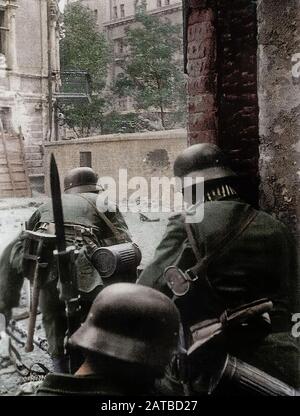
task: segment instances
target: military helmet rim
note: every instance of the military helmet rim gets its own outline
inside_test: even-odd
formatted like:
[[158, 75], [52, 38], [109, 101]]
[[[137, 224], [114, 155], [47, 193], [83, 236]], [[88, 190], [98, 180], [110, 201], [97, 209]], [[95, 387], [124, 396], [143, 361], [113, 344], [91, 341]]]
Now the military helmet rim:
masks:
[[203, 181], [205, 182], [212, 181], [224, 178], [232, 178], [237, 176], [230, 168], [223, 166], [219, 166], [221, 167], [213, 167], [200, 170], [196, 170], [189, 173], [182, 178], [182, 179], [187, 178], [191, 178], [191, 181], [182, 182], [184, 187], [194, 185]]
[[192, 181], [187, 181], [187, 186], [198, 183], [204, 180], [205, 182], [217, 180], [222, 178], [235, 177], [237, 176], [230, 167], [226, 159], [225, 155], [219, 147], [214, 144], [208, 143], [200, 143], [188, 147], [181, 152], [177, 157], [174, 163], [174, 172], [175, 176], [184, 179], [185, 177], [192, 178]]
[[64, 192], [67, 193], [93, 192], [98, 191], [101, 188], [97, 186], [98, 180], [98, 176], [91, 167], [79, 167], [70, 170], [66, 175], [64, 179]]
[[111, 331], [101, 329], [96, 332], [93, 328], [85, 328], [83, 324], [69, 340], [70, 345], [92, 353], [100, 354], [106, 356], [131, 363], [138, 364], [143, 366], [152, 368], [159, 372], [168, 362], [175, 347], [174, 345], [168, 349], [161, 348], [158, 355], [154, 347], [154, 345], [141, 340], [129, 338], [122, 334], [117, 334]]
[[86, 320], [81, 326], [71, 337], [69, 341], [70, 345], [84, 350], [148, 367], [158, 371], [165, 367], [177, 345], [179, 325], [179, 313], [173, 302], [165, 295], [149, 287], [131, 283], [115, 283], [104, 288], [97, 296], [91, 308]]

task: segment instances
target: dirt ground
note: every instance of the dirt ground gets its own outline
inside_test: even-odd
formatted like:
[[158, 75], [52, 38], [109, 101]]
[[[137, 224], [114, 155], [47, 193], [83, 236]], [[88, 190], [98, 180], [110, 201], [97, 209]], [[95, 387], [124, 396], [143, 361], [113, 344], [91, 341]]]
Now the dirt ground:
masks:
[[[33, 352], [26, 353], [23, 345], [10, 338], [9, 342], [20, 352], [22, 362], [29, 368], [33, 365], [34, 372], [28, 377], [26, 369], [17, 370], [16, 365], [8, 360], [0, 363], [0, 395], [11, 395], [20, 394], [20, 392], [30, 394], [43, 377], [39, 372], [43, 372], [41, 368], [35, 363], [40, 363], [45, 366], [48, 370], [52, 370], [51, 360], [48, 354], [35, 345]], [[0, 199], [0, 254], [9, 241], [10, 241], [24, 228], [25, 222], [35, 210], [40, 205], [45, 201], [45, 197], [38, 197], [34, 198], [8, 199]], [[142, 259], [141, 266], [144, 267], [152, 258], [154, 251], [164, 232], [169, 214], [165, 213], [146, 213], [147, 218], [160, 220], [151, 222], [141, 220], [139, 213], [125, 213], [124, 216], [134, 240], [139, 246], [142, 252]], [[41, 321], [41, 315], [38, 315], [35, 335], [35, 339], [44, 340], [45, 336]], [[27, 307], [25, 295], [23, 290], [20, 307], [13, 311], [16, 317], [27, 311]], [[28, 319], [24, 319], [17, 322], [17, 324], [21, 330], [27, 331]], [[17, 333], [13, 332], [21, 342], [25, 344], [26, 338]], [[1, 343], [5, 345], [5, 340], [1, 339], [1, 326], [0, 328], [0, 358], [1, 356]]]

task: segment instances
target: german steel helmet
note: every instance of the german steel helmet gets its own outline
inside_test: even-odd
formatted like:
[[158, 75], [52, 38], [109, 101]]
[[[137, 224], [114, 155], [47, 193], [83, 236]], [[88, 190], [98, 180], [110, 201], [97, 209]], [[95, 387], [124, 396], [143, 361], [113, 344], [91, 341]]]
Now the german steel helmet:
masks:
[[149, 287], [131, 283], [117, 283], [108, 286], [101, 291], [96, 298], [84, 323], [71, 337], [69, 341], [71, 346], [80, 348], [91, 352], [113, 357], [120, 360], [149, 367], [160, 375], [170, 360], [172, 354], [177, 347], [179, 327], [179, 313], [175, 305], [167, 296]]
[[97, 186], [98, 179], [98, 175], [91, 168], [87, 167], [81, 167], [70, 170], [65, 177], [64, 182], [64, 193], [73, 193], [94, 192], [100, 190]]
[[174, 175], [180, 178], [191, 177], [193, 185], [199, 182], [203, 177], [205, 182], [227, 177], [234, 177], [236, 175], [229, 167], [225, 156], [219, 147], [213, 144], [207, 143], [203, 143], [190, 146], [181, 152], [174, 162]]

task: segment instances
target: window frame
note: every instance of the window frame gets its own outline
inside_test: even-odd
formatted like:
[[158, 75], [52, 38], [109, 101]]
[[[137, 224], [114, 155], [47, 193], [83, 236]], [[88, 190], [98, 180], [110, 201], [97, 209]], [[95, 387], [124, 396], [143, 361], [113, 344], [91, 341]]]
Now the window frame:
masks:
[[117, 6], [113, 6], [112, 10], [113, 18], [113, 19], [117, 19], [118, 17], [118, 10]]
[[92, 168], [92, 152], [90, 151], [80, 151], [79, 154], [79, 161], [80, 167], [88, 167]]
[[121, 4], [120, 5], [120, 18], [125, 18], [125, 4], [123, 3]]
[[9, 32], [9, 28], [7, 26], [7, 11], [4, 7], [0, 7], [0, 54], [4, 55], [5, 57], [7, 54], [7, 33]]

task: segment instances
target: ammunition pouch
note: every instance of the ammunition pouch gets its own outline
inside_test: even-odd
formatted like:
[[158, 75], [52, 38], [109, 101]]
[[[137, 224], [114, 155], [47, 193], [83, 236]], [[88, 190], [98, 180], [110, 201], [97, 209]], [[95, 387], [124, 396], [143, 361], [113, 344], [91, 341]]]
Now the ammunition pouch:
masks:
[[83, 225], [77, 224], [71, 224], [65, 223], [65, 231], [66, 241], [71, 242], [77, 249], [81, 248], [84, 244], [84, 235], [88, 236], [98, 243], [99, 245], [99, 239], [100, 231], [98, 227], [92, 226], [88, 227]]
[[[74, 245], [77, 249], [82, 247], [84, 243], [83, 235], [87, 235], [94, 240], [98, 241], [98, 237], [100, 233], [99, 228], [94, 226], [87, 226], [79, 224], [67, 223], [67, 221], [64, 225], [65, 235], [68, 245]], [[37, 224], [36, 231], [40, 232], [44, 232], [50, 234], [55, 234], [55, 224], [50, 222], [45, 222]]]

